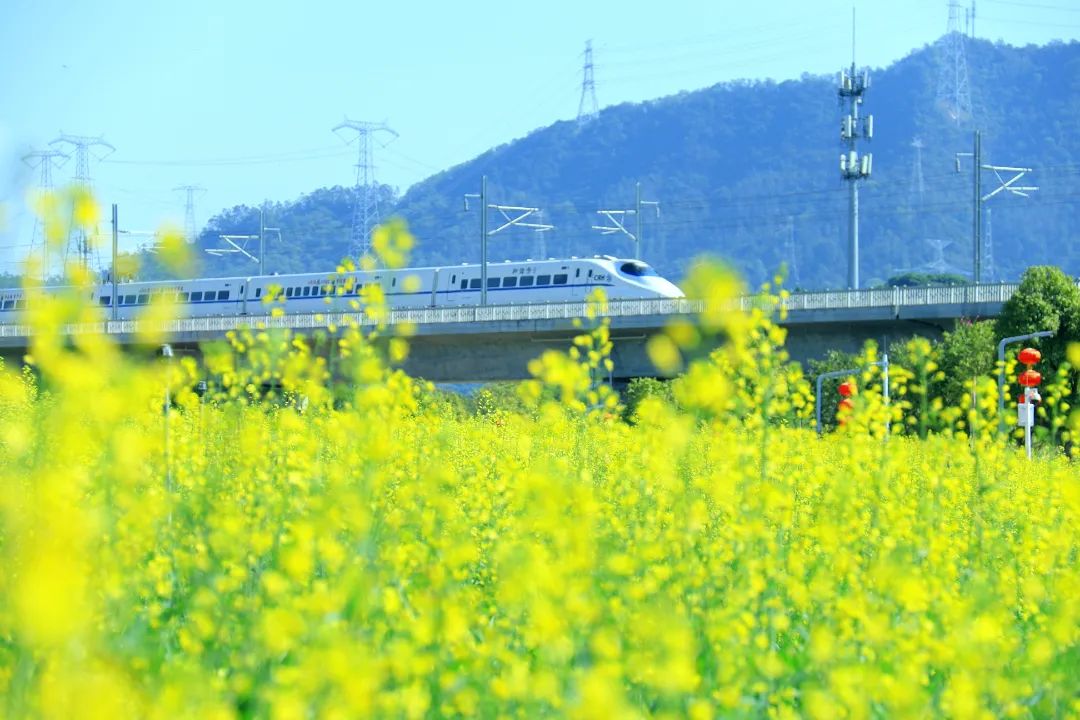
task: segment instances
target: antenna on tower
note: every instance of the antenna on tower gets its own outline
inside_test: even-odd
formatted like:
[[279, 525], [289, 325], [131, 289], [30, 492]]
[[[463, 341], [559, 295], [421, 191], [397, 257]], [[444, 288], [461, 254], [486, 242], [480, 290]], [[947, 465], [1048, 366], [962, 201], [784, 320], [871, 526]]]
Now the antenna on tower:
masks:
[[[76, 167], [73, 182], [89, 190], [92, 186], [92, 179], [90, 173], [90, 156], [99, 161], [115, 151], [115, 147], [104, 140], [102, 136], [93, 137], [89, 136], [80, 136], [61, 133], [62, 134], [48, 144], [52, 145], [65, 144], [71, 145], [74, 149], [76, 160]], [[75, 245], [75, 249], [84, 267], [89, 267], [90, 251], [87, 233], [84, 227], [72, 227], [69, 233], [68, 252], [70, 252], [73, 238]], [[93, 152], [91, 148], [105, 148], [98, 154]]]
[[333, 132], [340, 135], [340, 130], [350, 130], [355, 132], [358, 146], [358, 154], [356, 180], [354, 191], [354, 210], [352, 220], [349, 255], [358, 258], [369, 254], [372, 231], [379, 222], [378, 189], [374, 175], [375, 168], [372, 135], [379, 132], [389, 133], [395, 138], [400, 136], [386, 124], [351, 120], [346, 117], [344, 121], [333, 128]]
[[592, 40], [587, 40], [584, 55], [583, 76], [581, 94], [577, 119], [578, 123], [585, 123], [595, 118], [600, 113], [596, 95], [592, 49]]
[[174, 191], [184, 191], [186, 194], [185, 211], [184, 232], [185, 240], [189, 243], [194, 243], [197, 238], [197, 234], [194, 207], [194, 199], [196, 193], [204, 193], [205, 189], [200, 186], [194, 185], [186, 185], [173, 188]]
[[939, 62], [939, 77], [937, 85], [936, 104], [958, 128], [970, 124], [973, 119], [973, 111], [966, 57], [965, 38], [961, 25], [959, 0], [948, 0], [949, 17], [946, 33], [938, 42]]
[[[53, 188], [52, 171], [53, 167], [61, 167], [70, 157], [57, 149], [32, 151], [28, 153], [21, 158], [27, 165], [40, 171], [37, 193], [41, 196], [45, 196], [51, 193]], [[43, 232], [42, 221], [39, 213], [35, 213], [34, 227], [31, 239], [30, 250], [32, 254], [37, 243], [39, 232]], [[42, 235], [43, 260], [42, 267], [42, 282], [47, 281], [49, 269], [48, 254], [48, 244]]]
[[870, 177], [872, 170], [872, 153], [866, 153], [860, 156], [857, 150], [858, 140], [871, 140], [873, 135], [873, 116], [860, 117], [859, 109], [863, 102], [863, 96], [869, 87], [869, 75], [865, 70], [857, 75], [854, 57], [855, 37], [855, 12], [853, 7], [853, 32], [852, 36], [853, 58], [850, 71], [840, 70], [838, 96], [841, 104], [848, 102], [848, 111], [841, 120], [840, 140], [847, 145], [847, 151], [840, 156], [841, 178], [849, 183], [849, 241], [848, 288], [859, 289], [859, 231], [858, 182]]

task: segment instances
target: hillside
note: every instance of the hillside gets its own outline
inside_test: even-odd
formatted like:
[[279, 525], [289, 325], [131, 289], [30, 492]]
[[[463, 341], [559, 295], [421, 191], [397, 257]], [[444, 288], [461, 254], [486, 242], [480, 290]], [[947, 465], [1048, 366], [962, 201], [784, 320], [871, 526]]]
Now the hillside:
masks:
[[[420, 240], [417, 263], [455, 263], [478, 260], [478, 213], [462, 211], [462, 195], [478, 190], [481, 175], [488, 175], [490, 203], [539, 206], [556, 230], [543, 234], [514, 228], [491, 239], [491, 258], [630, 252], [629, 239], [589, 229], [601, 221], [595, 210], [631, 207], [639, 180], [646, 199], [660, 201], [660, 218], [646, 214], [643, 257], [674, 278], [697, 253], [712, 253], [728, 258], [756, 282], [770, 276], [782, 263], [789, 266], [789, 286], [838, 287], [845, 283], [848, 192], [838, 173], [840, 112], [833, 77], [805, 76], [798, 81], [728, 83], [643, 103], [608, 107], [591, 123], [558, 122], [418, 183], [400, 197], [383, 187], [383, 210], [404, 216]], [[1035, 167], [1031, 180], [1041, 188], [1028, 199], [1004, 194], [990, 200], [988, 229], [993, 248], [988, 277], [1014, 278], [1031, 263], [1056, 263], [1075, 275], [1080, 268], [1080, 112], [1080, 43], [1019, 48], [974, 40], [967, 48], [972, 90], [986, 163]], [[926, 46], [885, 69], [873, 70], [864, 111], [875, 115], [874, 177], [861, 185], [862, 278], [865, 285], [904, 271], [971, 272], [971, 160], [955, 171], [955, 153], [972, 149], [971, 127], [957, 127], [936, 107], [937, 50]], [[317, 190], [295, 202], [272, 204], [267, 213], [287, 241], [270, 249], [268, 267], [284, 272], [329, 267], [346, 251], [352, 192], [334, 188]], [[240, 206], [212, 218], [199, 242], [214, 247], [218, 232], [247, 233], [258, 227], [257, 210]], [[206, 273], [249, 272], [236, 258], [207, 261]], [[922, 139], [923, 193], [914, 187], [915, 136]], [[990, 172], [983, 174], [986, 192], [996, 183]]]

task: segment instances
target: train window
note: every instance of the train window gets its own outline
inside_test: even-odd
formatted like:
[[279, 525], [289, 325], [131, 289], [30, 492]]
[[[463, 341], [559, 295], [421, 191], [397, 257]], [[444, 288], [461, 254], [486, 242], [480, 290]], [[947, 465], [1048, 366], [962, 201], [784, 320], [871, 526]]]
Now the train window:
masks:
[[308, 297], [310, 296], [311, 288], [309, 287], [303, 287], [302, 289], [302, 293], [301, 293], [303, 297]]
[[594, 270], [590, 269], [587, 274], [588, 279], [589, 278], [592, 278], [593, 272], [593, 271]]
[[452, 286], [457, 284], [457, 280], [456, 275], [455, 273], [452, 277], [450, 284]]
[[487, 287], [490, 289], [499, 287], [500, 283], [500, 279], [496, 277], [489, 277], [487, 280]]
[[200, 291], [196, 291], [191, 293], [191, 302], [194, 303], [201, 302], [203, 298], [203, 293]]
[[461, 281], [460, 288], [461, 290], [465, 290], [468, 289], [469, 283], [468, 279], [463, 278]]
[[539, 275], [536, 279], [536, 286], [545, 286], [550, 285], [551, 281], [551, 275]]
[[14, 300], [4, 300], [2, 308], [4, 310], [9, 310], [13, 309], [14, 305]]
[[553, 285], [563, 285], [567, 284], [568, 280], [568, 274], [555, 274], [553, 280]]
[[396, 279], [397, 279], [396, 277], [392, 279], [391, 287], [396, 287]]
[[217, 300], [221, 301], [230, 300], [230, 291], [226, 290], [222, 290], [217, 293]]
[[647, 265], [643, 263], [635, 261], [631, 261], [622, 264], [619, 269], [621, 273], [632, 276], [642, 276], [655, 275], [655, 272]]
[[255, 298], [258, 299], [261, 297], [262, 292], [262, 288], [261, 287], [255, 289]]
[[111, 302], [111, 296], [100, 296], [99, 301], [100, 305], [106, 307], [110, 306]]
[[575, 278], [580, 277], [580, 268], [577, 268], [575, 274]]
[[188, 292], [180, 292], [177, 296], [177, 301], [183, 303], [189, 302], [190, 297]]
[[291, 287], [287, 288], [285, 293], [286, 297], [293, 297], [293, 289], [294, 288]]
[[470, 280], [469, 285], [470, 289], [480, 289], [481, 285], [481, 280], [478, 278], [474, 278]]
[[503, 278], [502, 287], [516, 287], [518, 278], [515, 276], [508, 276]]
[[149, 294], [139, 294], [137, 300], [137, 304], [142, 305], [149, 303]]
[[530, 287], [533, 285], [535, 278], [532, 276], [522, 276], [519, 283], [520, 287]]

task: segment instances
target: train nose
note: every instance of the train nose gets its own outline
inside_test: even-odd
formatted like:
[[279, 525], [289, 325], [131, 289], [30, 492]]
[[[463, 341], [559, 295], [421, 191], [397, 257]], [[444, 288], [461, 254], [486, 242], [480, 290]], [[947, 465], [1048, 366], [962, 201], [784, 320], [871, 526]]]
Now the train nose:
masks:
[[650, 279], [650, 284], [655, 291], [661, 296], [671, 298], [683, 298], [685, 295], [682, 290], [673, 283], [664, 278], [656, 277]]

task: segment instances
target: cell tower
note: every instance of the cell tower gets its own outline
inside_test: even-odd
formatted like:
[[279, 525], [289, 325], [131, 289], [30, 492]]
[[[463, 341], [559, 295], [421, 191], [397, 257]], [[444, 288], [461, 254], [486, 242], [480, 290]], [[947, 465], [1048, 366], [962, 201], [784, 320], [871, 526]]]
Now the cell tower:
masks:
[[186, 193], [185, 211], [184, 232], [185, 240], [189, 243], [194, 243], [197, 238], [197, 232], [194, 205], [195, 194], [205, 192], [205, 189], [200, 186], [194, 185], [186, 185], [173, 188], [174, 191], [182, 191]]
[[[22, 159], [30, 167], [38, 169], [40, 173], [37, 189], [38, 193], [42, 195], [47, 194], [53, 190], [52, 169], [63, 165], [70, 156], [58, 150], [40, 150], [27, 153]], [[37, 244], [39, 233], [43, 230], [40, 216], [35, 212], [35, 221], [33, 233], [31, 237], [30, 251], [33, 252]], [[44, 278], [48, 276], [47, 255], [43, 267]], [[47, 254], [47, 244], [42, 237], [42, 246]]]
[[584, 54], [583, 77], [577, 119], [579, 123], [585, 123], [595, 118], [599, 112], [595, 86], [594, 69], [591, 40], [587, 40]]
[[343, 130], [355, 131], [358, 142], [358, 154], [356, 180], [354, 191], [355, 200], [350, 239], [350, 256], [359, 258], [370, 253], [371, 233], [380, 220], [378, 201], [378, 189], [375, 181], [374, 170], [373, 134], [380, 132], [390, 133], [395, 138], [400, 136], [386, 124], [351, 120], [346, 117], [344, 121], [332, 129], [338, 135]]
[[[92, 179], [90, 173], [90, 157], [100, 160], [115, 151], [115, 147], [104, 140], [102, 136], [80, 136], [61, 133], [59, 137], [50, 142], [50, 145], [57, 145], [66, 144], [73, 147], [76, 160], [76, 165], [73, 183], [84, 187], [88, 189], [92, 188]], [[73, 245], [84, 267], [89, 267], [90, 261], [90, 250], [88, 238], [85, 228], [79, 227], [73, 227], [68, 242], [68, 253], [70, 253]], [[93, 152], [93, 148], [104, 148], [98, 153]]]
[[939, 63], [939, 79], [937, 85], [936, 104], [957, 127], [967, 126], [973, 119], [973, 111], [966, 57], [965, 36], [961, 24], [961, 7], [958, 0], [948, 0], [949, 16], [946, 34], [938, 41]]
[[869, 88], [869, 75], [865, 70], [861, 75], [857, 74], [854, 56], [854, 14], [853, 10], [853, 55], [850, 71], [840, 70], [838, 96], [841, 104], [848, 102], [848, 111], [841, 121], [840, 139], [847, 145], [847, 151], [840, 156], [841, 177], [849, 183], [849, 235], [848, 288], [859, 289], [859, 225], [858, 182], [870, 177], [872, 169], [872, 153], [866, 153], [860, 156], [857, 150], [857, 144], [860, 139], [871, 140], [873, 133], [873, 116], [860, 117], [859, 109], [863, 102], [863, 96]]

